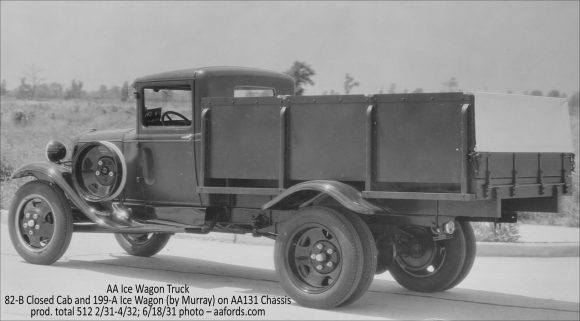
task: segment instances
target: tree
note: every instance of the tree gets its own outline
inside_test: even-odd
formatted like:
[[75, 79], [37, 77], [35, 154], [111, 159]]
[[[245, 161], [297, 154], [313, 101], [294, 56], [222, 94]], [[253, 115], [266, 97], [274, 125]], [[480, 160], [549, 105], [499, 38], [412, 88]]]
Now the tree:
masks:
[[396, 85], [395, 83], [391, 83], [391, 84], [388, 91], [389, 94], [393, 94], [396, 93]]
[[98, 92], [98, 96], [100, 99], [104, 99], [106, 97], [107, 93], [107, 86], [102, 84], [103, 85], [100, 85]]
[[345, 76], [344, 87], [344, 93], [348, 95], [354, 87], [356, 87], [360, 85], [358, 81], [354, 81], [354, 78], [347, 73]]
[[458, 88], [458, 82], [456, 78], [455, 77], [451, 77], [450, 79], [442, 84], [446, 90], [450, 92], [454, 92], [459, 91]]
[[57, 99], [63, 98], [64, 94], [63, 93], [63, 87], [60, 83], [54, 82], [52, 82], [49, 86], [50, 98], [59, 98]]
[[532, 90], [530, 93], [530, 95], [535, 96], [543, 96], [543, 94], [541, 90]]
[[299, 61], [295, 61], [291, 67], [291, 68], [284, 72], [294, 78], [295, 84], [295, 95], [303, 95], [304, 91], [305, 91], [304, 87], [308, 85], [314, 85], [314, 81], [311, 78], [316, 74], [314, 70], [305, 62]]
[[29, 89], [30, 87], [30, 91], [28, 95], [28, 99], [32, 99], [36, 98], [36, 92], [37, 88], [43, 80], [44, 79], [40, 77], [41, 69], [34, 65], [33, 64], [24, 74], [24, 78], [30, 82]]
[[114, 85], [108, 89], [108, 98], [115, 99], [119, 99], [121, 96], [121, 89], [118, 85]]
[[8, 91], [6, 87], [7, 87], [7, 85], [6, 80], [3, 79], [0, 85], [0, 95], [5, 95]]
[[126, 102], [128, 100], [129, 96], [129, 85], [127, 81], [125, 81], [122, 86], [120, 92], [120, 99], [122, 102]]
[[418, 88], [414, 90], [413, 93], [423, 93], [423, 89], [422, 88]]
[[580, 102], [580, 95], [578, 91], [576, 91], [568, 100], [569, 105], [573, 107], [579, 106]]
[[332, 89], [333, 90], [328, 91], [324, 91], [323, 94], [324, 95], [339, 95], [339, 93]]
[[66, 91], [65, 95], [65, 99], [76, 99], [81, 98], [84, 94], [84, 92], [82, 88], [83, 87], [83, 83], [82, 81], [78, 81], [74, 78], [71, 83], [71, 87]]
[[557, 90], [550, 90], [552, 91], [548, 92], [547, 96], [550, 97], [562, 97], [559, 91]]
[[33, 94], [32, 90], [32, 86], [26, 82], [26, 78], [24, 77], [23, 77], [19, 86], [16, 90], [17, 98], [22, 99], [31, 99]]

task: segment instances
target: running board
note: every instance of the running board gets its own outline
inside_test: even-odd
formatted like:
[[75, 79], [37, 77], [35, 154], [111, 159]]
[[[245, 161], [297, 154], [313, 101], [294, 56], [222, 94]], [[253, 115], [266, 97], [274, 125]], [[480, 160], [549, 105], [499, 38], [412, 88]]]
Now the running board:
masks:
[[156, 220], [148, 220], [144, 222], [135, 223], [131, 226], [112, 228], [106, 228], [94, 223], [75, 223], [73, 226], [73, 232], [98, 233], [130, 233], [134, 234], [145, 233], [188, 233], [207, 234], [211, 230], [211, 226], [205, 225], [197, 226], [178, 223], [171, 221], [160, 220], [154, 219]]

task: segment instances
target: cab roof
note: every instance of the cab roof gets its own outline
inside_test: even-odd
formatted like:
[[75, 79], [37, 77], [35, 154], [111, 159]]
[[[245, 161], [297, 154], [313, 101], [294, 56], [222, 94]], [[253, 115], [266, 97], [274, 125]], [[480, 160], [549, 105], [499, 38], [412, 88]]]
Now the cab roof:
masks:
[[278, 72], [263, 69], [242, 67], [228, 66], [220, 66], [218, 67], [207, 67], [184, 69], [165, 72], [150, 75], [137, 78], [134, 83], [179, 80], [189, 80], [205, 78], [232, 77], [246, 77], [269, 78], [283, 79], [293, 81], [292, 77], [286, 74]]

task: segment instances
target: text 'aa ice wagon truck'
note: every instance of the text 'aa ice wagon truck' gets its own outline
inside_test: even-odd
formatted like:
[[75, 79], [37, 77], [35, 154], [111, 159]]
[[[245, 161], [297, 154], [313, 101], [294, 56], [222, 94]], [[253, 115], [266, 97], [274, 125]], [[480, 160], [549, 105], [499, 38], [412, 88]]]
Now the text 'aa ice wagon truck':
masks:
[[123, 249], [132, 255], [150, 256], [160, 251], [174, 233], [250, 233], [275, 239], [275, 266], [282, 288], [300, 305], [317, 308], [330, 308], [353, 303], [366, 292], [375, 274], [389, 271], [400, 285], [412, 291], [428, 292], [445, 291], [458, 285], [468, 274], [475, 260], [476, 244], [470, 221], [516, 222], [516, 211], [557, 212], [558, 197], [570, 194], [574, 158], [567, 103], [564, 99], [498, 94], [435, 93], [355, 95], [294, 96], [294, 80], [286, 74], [256, 69], [233, 67], [212, 67], [168, 72], [139, 78], [134, 82], [137, 116], [134, 129], [89, 131], [76, 136], [70, 161], [64, 161], [67, 151], [63, 144], [52, 141], [47, 146], [47, 162], [26, 164], [15, 172], [13, 178], [36, 177], [17, 191], [9, 212], [9, 230], [13, 246], [28, 263], [50, 264], [59, 259], [67, 249], [73, 232], [111, 232]]

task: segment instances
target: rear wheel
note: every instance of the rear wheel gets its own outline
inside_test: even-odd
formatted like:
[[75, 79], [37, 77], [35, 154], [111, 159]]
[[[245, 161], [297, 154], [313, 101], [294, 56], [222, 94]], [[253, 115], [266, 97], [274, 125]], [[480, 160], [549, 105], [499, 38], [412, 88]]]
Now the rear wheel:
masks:
[[466, 255], [464, 263], [460, 273], [457, 277], [446, 289], [450, 289], [456, 286], [462, 282], [466, 277], [469, 273], [474, 263], [476, 255], [476, 241], [474, 232], [472, 227], [470, 223], [466, 221], [459, 221], [459, 226], [460, 224], [465, 238], [466, 248]]
[[459, 276], [463, 269], [467, 250], [466, 242], [461, 224], [458, 224], [452, 238], [440, 241], [433, 241], [434, 235], [430, 228], [419, 226], [409, 226], [402, 228], [397, 237], [395, 259], [390, 269], [390, 273], [398, 283], [409, 290], [421, 292], [436, 292], [448, 289]]
[[71, 209], [65, 196], [61, 190], [47, 182], [33, 181], [24, 185], [17, 191], [10, 209], [8, 218], [9, 232], [12, 244], [23, 259], [30, 263], [48, 265], [53, 263], [61, 257], [69, 246], [72, 235], [73, 227]]
[[329, 308], [351, 303], [358, 299], [368, 288], [373, 279], [376, 266], [376, 250], [373, 237], [367, 225], [356, 214], [325, 207], [309, 207], [303, 209], [292, 218], [284, 223], [276, 241], [275, 254], [275, 264], [281, 285], [288, 294], [301, 305], [316, 308]]
[[135, 256], [148, 257], [154, 255], [163, 249], [168, 242], [172, 234], [156, 233], [130, 234], [116, 233], [115, 237], [120, 246], [129, 254]]

